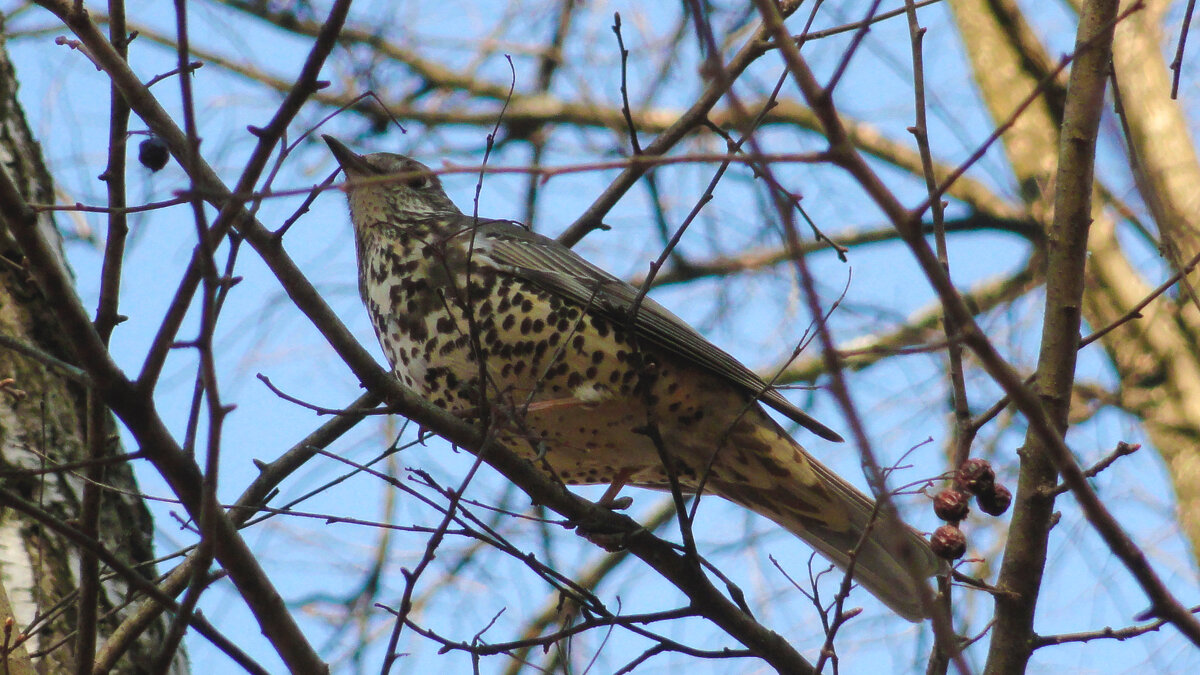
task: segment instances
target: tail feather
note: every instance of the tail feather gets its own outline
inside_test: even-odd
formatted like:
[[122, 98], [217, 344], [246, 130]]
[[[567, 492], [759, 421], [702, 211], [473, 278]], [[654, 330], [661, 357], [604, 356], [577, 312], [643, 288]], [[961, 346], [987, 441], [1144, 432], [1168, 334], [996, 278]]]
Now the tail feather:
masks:
[[[893, 546], [893, 531], [889, 531], [874, 512], [874, 504], [849, 484], [836, 485], [838, 495], [828, 507], [844, 509], [845, 519], [842, 527], [832, 527], [823, 520], [801, 510], [789, 509], [780, 497], [795, 496], [789, 489], [788, 495], [774, 495], [742, 485], [714, 482], [714, 492], [775, 522], [803, 540], [842, 570], [846, 570], [851, 562], [850, 552], [854, 550], [852, 578], [895, 612], [909, 621], [919, 622], [928, 616], [922, 608], [917, 583]], [[926, 579], [937, 573], [944, 563], [934, 555], [924, 536], [904, 525], [901, 536], [907, 539], [906, 546], [914, 553], [912, 567], [921, 579]], [[853, 491], [851, 498], [843, 490]]]
[[[769, 482], [761, 475], [746, 481], [745, 465], [740, 473], [722, 471], [720, 458], [714, 467], [711, 491], [774, 521], [806, 542], [843, 570], [849, 568], [854, 550], [852, 577], [857, 582], [903, 618], [916, 623], [926, 618], [913, 572], [924, 581], [942, 569], [946, 563], [936, 556], [923, 536], [905, 525], [899, 535], [880, 520], [874, 501], [813, 458], [780, 428], [774, 434], [759, 426], [756, 430], [755, 458], [768, 466]], [[908, 548], [911, 559], [906, 565], [897, 551]], [[765, 436], [773, 436], [770, 451], [763, 453]], [[750, 440], [747, 433], [739, 440]], [[737, 443], [739, 434], [730, 439]]]

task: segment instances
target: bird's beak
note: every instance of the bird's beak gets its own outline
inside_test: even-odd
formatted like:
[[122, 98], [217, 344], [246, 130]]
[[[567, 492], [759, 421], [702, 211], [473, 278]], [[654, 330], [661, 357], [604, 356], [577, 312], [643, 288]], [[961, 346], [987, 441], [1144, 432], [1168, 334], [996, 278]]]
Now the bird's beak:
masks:
[[376, 172], [363, 156], [354, 152], [337, 139], [329, 135], [322, 135], [322, 139], [326, 142], [334, 156], [347, 176], [349, 178], [372, 175]]

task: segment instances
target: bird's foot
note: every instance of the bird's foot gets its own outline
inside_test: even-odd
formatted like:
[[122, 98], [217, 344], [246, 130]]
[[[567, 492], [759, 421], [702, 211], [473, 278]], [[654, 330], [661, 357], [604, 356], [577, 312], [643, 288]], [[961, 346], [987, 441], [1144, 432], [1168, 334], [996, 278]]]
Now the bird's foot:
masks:
[[626, 549], [630, 531], [623, 529], [613, 529], [612, 523], [604, 523], [589, 518], [571, 522], [577, 534], [592, 543], [609, 552], [618, 552]]
[[620, 497], [615, 497], [607, 501], [598, 501], [597, 504], [614, 511], [619, 511], [628, 509], [633, 503], [633, 498], [629, 496], [622, 496]]
[[624, 531], [616, 532], [600, 532], [586, 529], [584, 525], [576, 525], [576, 532], [583, 538], [610, 553], [614, 553], [626, 550], [629, 533]]
[[627, 509], [632, 505], [633, 501], [632, 497], [627, 496], [619, 497], [619, 493], [626, 484], [626, 482], [632, 474], [631, 470], [619, 470], [614, 477], [610, 485], [605, 492], [596, 503], [600, 506], [614, 511]]
[[[615, 552], [623, 550], [627, 547], [629, 532], [624, 530], [614, 531], [609, 527], [587, 521], [574, 523], [577, 534], [609, 552]], [[608, 490], [595, 502], [599, 506], [612, 511], [619, 511], [629, 508], [633, 502], [632, 496], [618, 496], [621, 489], [626, 485], [626, 481], [633, 473], [629, 470], [617, 471]]]

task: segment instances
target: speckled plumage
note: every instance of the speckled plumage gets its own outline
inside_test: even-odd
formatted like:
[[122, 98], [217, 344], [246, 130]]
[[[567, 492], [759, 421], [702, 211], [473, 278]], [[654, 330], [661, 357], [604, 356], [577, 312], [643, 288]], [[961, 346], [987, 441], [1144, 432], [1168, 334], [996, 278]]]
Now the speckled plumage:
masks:
[[[826, 439], [840, 440], [837, 434], [793, 406], [749, 370], [648, 297], [631, 320], [629, 313], [638, 291], [587, 262], [572, 251], [511, 221], [478, 219], [462, 214], [444, 193], [437, 177], [419, 162], [391, 153], [360, 156], [329, 136], [324, 137], [351, 182], [347, 188], [358, 253], [360, 291], [382, 347], [399, 379], [440, 407], [470, 417], [485, 409], [502, 422], [505, 443], [568, 484], [615, 483], [662, 489], [669, 484], [659, 453], [644, 431], [652, 423], [659, 433], [681, 485], [693, 489], [706, 473], [705, 492], [725, 497], [781, 524], [843, 567], [871, 517], [872, 501], [810, 456], [760, 407], [761, 400]], [[855, 579], [904, 617], [915, 621], [923, 615], [909, 575], [876, 537], [868, 536], [856, 559]], [[909, 532], [923, 558], [917, 565], [930, 575], [939, 565], [920, 534]]]

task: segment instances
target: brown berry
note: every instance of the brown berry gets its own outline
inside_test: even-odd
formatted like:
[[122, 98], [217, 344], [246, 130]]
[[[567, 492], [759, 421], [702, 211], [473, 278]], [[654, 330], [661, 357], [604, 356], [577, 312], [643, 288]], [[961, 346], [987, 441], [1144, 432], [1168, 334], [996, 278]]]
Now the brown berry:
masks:
[[141, 164], [154, 172], [161, 170], [167, 163], [170, 156], [168, 147], [162, 139], [156, 136], [152, 135], [150, 137], [142, 141], [139, 145], [138, 159]]
[[1011, 504], [1012, 498], [1012, 494], [1007, 488], [1000, 484], [995, 484], [991, 490], [987, 492], [981, 493], [977, 496], [977, 500], [980, 510], [990, 515], [995, 516], [1001, 515], [1007, 511]]
[[989, 462], [983, 459], [974, 458], [964, 461], [957, 473], [957, 481], [963, 488], [974, 494], [979, 495], [991, 490], [995, 479], [995, 474]]
[[964, 556], [966, 549], [966, 541], [965, 536], [959, 528], [953, 525], [943, 525], [936, 529], [931, 537], [930, 544], [935, 554], [947, 560], [954, 560]]
[[934, 499], [934, 509], [936, 514], [940, 519], [951, 522], [956, 522], [965, 518], [969, 511], [969, 501], [970, 497], [967, 493], [954, 489], [946, 489], [938, 493]]

